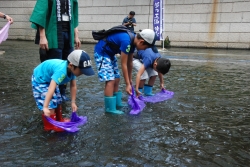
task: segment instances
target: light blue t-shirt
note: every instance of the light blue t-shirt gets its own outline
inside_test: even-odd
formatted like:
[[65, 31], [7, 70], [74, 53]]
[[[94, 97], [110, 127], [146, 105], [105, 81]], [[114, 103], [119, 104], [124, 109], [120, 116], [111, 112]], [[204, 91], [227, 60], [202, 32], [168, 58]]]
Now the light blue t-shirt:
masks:
[[137, 58], [140, 59], [141, 59], [141, 60], [145, 67], [145, 69], [151, 67], [152, 69], [154, 61], [158, 58], [162, 56], [158, 53], [152, 52], [154, 51], [150, 48], [148, 48], [144, 50], [140, 50], [137, 52], [138, 56]]
[[36, 67], [33, 74], [36, 81], [36, 82], [41, 83], [50, 83], [52, 79], [53, 80], [59, 85], [64, 84], [70, 81], [75, 79], [77, 77], [72, 73], [70, 73], [70, 76], [67, 76], [67, 68], [68, 64], [67, 61], [58, 59], [51, 59], [45, 61]]
[[106, 43], [105, 41], [101, 40], [96, 44], [95, 48], [95, 52], [98, 52], [96, 53], [101, 54], [103, 51], [110, 56], [113, 56], [118, 53], [124, 52], [126, 54], [133, 53], [135, 48], [135, 47], [130, 45], [131, 43], [129, 34], [126, 32], [117, 32], [119, 33], [114, 33], [110, 35], [106, 38], [106, 40], [111, 42], [119, 46], [119, 49], [115, 49], [110, 47], [111, 46], [105, 45], [107, 46], [103, 47]]

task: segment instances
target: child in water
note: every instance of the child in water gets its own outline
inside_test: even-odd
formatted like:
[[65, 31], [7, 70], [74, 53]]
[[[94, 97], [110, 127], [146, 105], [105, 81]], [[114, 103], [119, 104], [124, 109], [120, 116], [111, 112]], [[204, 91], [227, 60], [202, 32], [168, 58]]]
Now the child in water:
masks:
[[[152, 50], [152, 48], [148, 48], [144, 50], [140, 50], [134, 54], [133, 64], [133, 68], [137, 71], [136, 80], [136, 95], [138, 96], [143, 93], [142, 92], [144, 88], [144, 95], [147, 96], [152, 96], [152, 88], [154, 84], [155, 80], [158, 74], [160, 81], [160, 88], [165, 90], [164, 86], [163, 77], [164, 74], [168, 73], [169, 70], [171, 66], [171, 64], [169, 60], [161, 57], [157, 50]], [[146, 80], [147, 78], [148, 80], [148, 84], [145, 84]]]
[[61, 107], [62, 100], [61, 95], [59, 89], [59, 85], [66, 84], [64, 83], [70, 82], [71, 102], [72, 111], [77, 111], [76, 98], [77, 87], [75, 78], [83, 74], [89, 76], [94, 75], [94, 72], [91, 66], [91, 62], [90, 58], [86, 52], [82, 50], [75, 50], [69, 54], [67, 60], [53, 59], [47, 60], [40, 64], [34, 69], [33, 74], [31, 79], [32, 81], [33, 96], [34, 96], [36, 103], [39, 109], [43, 111], [42, 117], [44, 125], [44, 130], [49, 131], [49, 130], [60, 131], [64, 131], [59, 128], [54, 126], [48, 122], [45, 116], [52, 118], [54, 120], [62, 122], [69, 121], [62, 118]]

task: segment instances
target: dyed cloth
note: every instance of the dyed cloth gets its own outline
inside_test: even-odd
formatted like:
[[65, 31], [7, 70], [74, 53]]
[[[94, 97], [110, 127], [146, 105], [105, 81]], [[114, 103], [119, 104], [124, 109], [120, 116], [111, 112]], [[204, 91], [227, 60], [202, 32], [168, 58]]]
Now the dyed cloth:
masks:
[[77, 112], [72, 112], [71, 117], [71, 121], [69, 122], [62, 122], [56, 121], [49, 117], [46, 117], [46, 118], [48, 121], [49, 122], [55, 126], [65, 130], [69, 132], [76, 132], [81, 128], [78, 128], [78, 127], [87, 123], [87, 117], [85, 116], [79, 116], [75, 113]]
[[173, 97], [175, 93], [167, 90], [162, 89], [160, 92], [155, 94], [156, 95], [150, 96], [139, 96], [137, 99], [134, 92], [134, 88], [132, 86], [132, 95], [129, 96], [128, 101], [129, 106], [130, 104], [131, 109], [130, 114], [133, 115], [137, 115], [144, 109], [146, 105], [145, 102], [155, 103], [164, 101], [169, 99]]
[[146, 106], [144, 102], [137, 98], [136, 97], [133, 85], [132, 87], [132, 95], [129, 96], [128, 101], [129, 106], [130, 104], [131, 109], [130, 114], [132, 115], [136, 115], [140, 113], [145, 107]]
[[10, 26], [10, 22], [6, 22], [8, 23], [0, 30], [0, 43], [1, 45], [2, 41], [5, 41], [8, 37], [8, 31]]
[[152, 96], [139, 96], [139, 99], [145, 102], [155, 103], [165, 101], [173, 97], [174, 96], [174, 92], [163, 89], [161, 91]]

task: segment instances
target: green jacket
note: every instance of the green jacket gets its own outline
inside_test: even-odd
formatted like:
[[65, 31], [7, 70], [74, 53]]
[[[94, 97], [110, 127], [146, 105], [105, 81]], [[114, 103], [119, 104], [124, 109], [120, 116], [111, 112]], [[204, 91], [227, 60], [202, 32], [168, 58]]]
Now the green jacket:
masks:
[[[48, 44], [50, 49], [55, 48], [62, 48], [61, 44], [62, 42], [62, 38], [60, 37], [59, 36], [62, 30], [61, 21], [58, 21], [57, 14], [57, 0], [37, 0], [35, 7], [30, 18], [30, 22], [32, 22], [31, 27], [37, 30], [36, 41], [37, 44], [39, 44], [40, 35], [39, 34], [39, 26], [45, 28], [46, 37], [48, 41]], [[71, 8], [70, 32], [71, 44], [73, 48], [74, 45], [74, 30], [78, 25], [78, 0], [70, 0]]]

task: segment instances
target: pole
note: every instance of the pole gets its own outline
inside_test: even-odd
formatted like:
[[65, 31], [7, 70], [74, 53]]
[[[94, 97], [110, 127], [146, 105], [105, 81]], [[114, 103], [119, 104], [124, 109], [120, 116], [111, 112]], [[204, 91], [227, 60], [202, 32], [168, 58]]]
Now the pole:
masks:
[[162, 30], [163, 28], [162, 32], [162, 36], [163, 40], [162, 38], [163, 46], [162, 50], [166, 49], [164, 47], [164, 15], [163, 17], [164, 13], [164, 6], [165, 8], [164, 4], [164, 0], [162, 0], [162, 11], [161, 9], [162, 13]]

